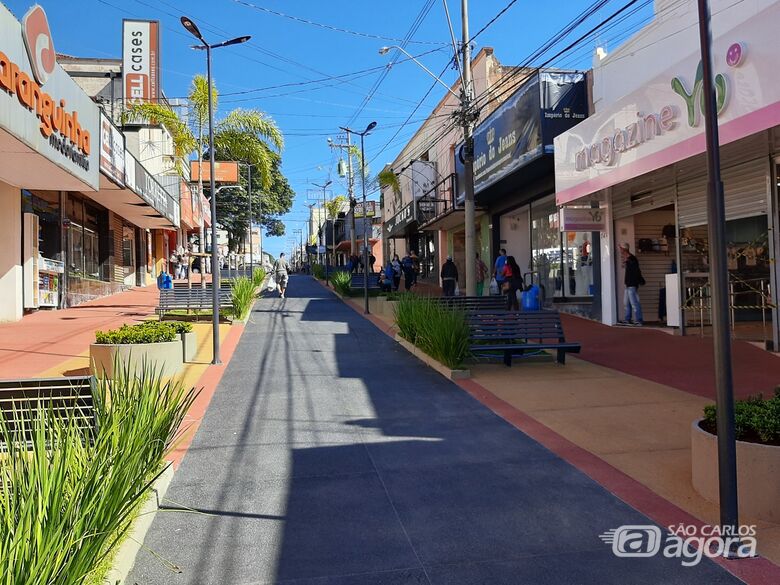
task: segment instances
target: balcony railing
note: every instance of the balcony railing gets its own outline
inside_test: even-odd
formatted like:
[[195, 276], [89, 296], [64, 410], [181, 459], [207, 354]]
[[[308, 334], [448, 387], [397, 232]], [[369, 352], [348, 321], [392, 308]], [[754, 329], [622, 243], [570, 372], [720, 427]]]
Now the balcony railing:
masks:
[[416, 215], [418, 225], [422, 227], [456, 208], [455, 200], [456, 188], [456, 174], [451, 174], [441, 180], [429, 190], [422, 195], [416, 202]]

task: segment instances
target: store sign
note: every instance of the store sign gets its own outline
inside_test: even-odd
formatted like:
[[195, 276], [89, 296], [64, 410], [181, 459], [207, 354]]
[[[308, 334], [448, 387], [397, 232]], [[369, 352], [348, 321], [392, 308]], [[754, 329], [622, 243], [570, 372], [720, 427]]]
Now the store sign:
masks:
[[399, 233], [411, 223], [414, 219], [413, 210], [414, 209], [411, 202], [404, 207], [384, 224], [388, 234], [393, 235]]
[[124, 96], [128, 104], [139, 102], [156, 102], [160, 95], [159, 30], [159, 22], [142, 20], [123, 20], [123, 78]]
[[98, 108], [57, 63], [53, 42], [45, 11], [38, 4], [29, 10], [21, 23], [0, 3], [0, 127], [97, 191], [98, 185], [97, 153], [92, 147], [92, 138], [98, 134]]
[[[530, 76], [512, 96], [478, 126], [474, 133], [474, 190], [477, 194], [545, 153], [551, 151], [554, 137], [585, 119], [588, 113], [588, 101], [584, 73], [541, 71]], [[463, 198], [465, 181], [463, 173], [462, 148], [457, 147], [455, 165], [458, 176], [459, 200]]]
[[367, 212], [364, 212], [364, 206], [362, 202], [355, 203], [354, 211], [354, 218], [372, 217], [376, 216], [376, 201], [367, 201], [365, 207]]
[[[650, 43], [640, 52], [619, 56], [634, 62], [621, 65], [641, 74], [644, 64], [653, 68], [658, 62], [670, 65], [656, 68], [657, 74], [643, 82], [638, 89], [610, 103], [603, 99], [599, 102], [600, 111], [555, 139], [555, 175], [557, 204], [563, 205], [625, 181], [692, 157], [706, 151], [705, 130], [703, 120], [703, 73], [698, 50], [693, 50], [678, 61], [669, 60], [668, 46], [663, 43]], [[780, 125], [780, 80], [776, 73], [777, 22], [780, 22], [780, 2], [762, 2], [733, 11], [713, 14], [713, 30], [721, 32], [712, 45], [714, 86], [721, 144], [726, 144]], [[658, 22], [648, 34], [655, 38], [676, 30], [674, 18]], [[597, 95], [609, 92], [619, 95], [618, 77], [615, 82], [603, 81], [604, 89], [596, 88]], [[608, 56], [603, 67], [610, 67]], [[605, 78], [596, 75], [597, 82]]]
[[171, 196], [165, 189], [146, 169], [143, 165], [128, 152], [126, 152], [125, 166], [126, 186], [140, 196], [146, 203], [177, 227], [180, 225], [180, 211], [179, 202]]
[[120, 131], [102, 111], [100, 114], [100, 125], [101, 129], [100, 134], [100, 169], [104, 174], [118, 185], [123, 187], [125, 183], [125, 141], [124, 136]]
[[[219, 161], [215, 163], [215, 182], [220, 183], [236, 184], [239, 180], [239, 166], [237, 162], [231, 162]], [[210, 165], [208, 161], [191, 161], [191, 181], [199, 181], [201, 170], [203, 175], [203, 181], [206, 182], [210, 181]]]
[[636, 120], [624, 128], [619, 128], [613, 133], [585, 147], [576, 154], [575, 167], [576, 171], [584, 171], [597, 164], [614, 165], [617, 161], [619, 154], [638, 147], [644, 143], [665, 132], [675, 129], [677, 113], [671, 105], [663, 106], [659, 113], [649, 113], [637, 112]]
[[413, 198], [417, 200], [431, 192], [435, 187], [438, 181], [437, 180], [438, 175], [436, 162], [432, 161], [419, 161], [415, 160], [410, 164], [408, 175], [411, 181]]
[[600, 232], [606, 230], [606, 219], [604, 210], [597, 208], [580, 208], [564, 207], [560, 209], [560, 219], [559, 224], [561, 232]]

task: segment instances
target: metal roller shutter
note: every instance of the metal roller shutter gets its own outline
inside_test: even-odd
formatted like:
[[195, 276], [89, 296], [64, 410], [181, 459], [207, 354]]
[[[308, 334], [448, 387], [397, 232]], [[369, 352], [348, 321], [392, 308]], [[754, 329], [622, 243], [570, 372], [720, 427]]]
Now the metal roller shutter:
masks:
[[[762, 157], [742, 164], [723, 169], [723, 178], [726, 201], [726, 219], [730, 220], [759, 215], [767, 214], [769, 165], [767, 158]], [[707, 223], [707, 203], [706, 198], [707, 178], [705, 174], [682, 182], [678, 186], [678, 207], [680, 227], [690, 227]]]

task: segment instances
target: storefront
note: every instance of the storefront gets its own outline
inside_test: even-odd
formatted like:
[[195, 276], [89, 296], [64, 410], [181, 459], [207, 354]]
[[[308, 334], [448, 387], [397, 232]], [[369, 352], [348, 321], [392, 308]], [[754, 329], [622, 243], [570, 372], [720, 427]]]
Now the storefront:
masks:
[[[711, 252], [708, 242], [705, 145], [701, 108], [701, 73], [695, 28], [681, 28], [689, 21], [695, 22], [696, 2], [685, 2], [678, 8], [660, 16], [627, 47], [605, 58], [595, 74], [594, 95], [600, 96], [595, 115], [556, 139], [556, 197], [558, 206], [598, 206], [606, 219], [600, 242], [603, 321], [611, 325], [623, 317], [623, 270], [617, 246], [627, 242], [638, 260], [647, 286], [639, 288], [645, 321], [680, 327], [680, 331], [706, 335], [710, 323], [709, 260]], [[727, 249], [719, 251], [728, 257], [731, 315], [737, 336], [778, 345], [775, 261], [779, 244], [776, 232], [778, 157], [780, 150], [780, 88], [775, 71], [776, 23], [780, 21], [780, 1], [764, 0], [745, 7], [713, 2], [713, 49], [721, 144], [721, 166], [725, 192]], [[678, 44], [685, 49], [671, 65], [665, 48], [652, 40], [685, 30], [685, 37]], [[632, 71], [635, 76], [623, 85], [625, 71]], [[646, 72], [646, 79], [635, 77]]]
[[[572, 310], [588, 310], [594, 290], [590, 268], [592, 235], [588, 233], [562, 231], [554, 195], [553, 139], [588, 116], [588, 103], [585, 74], [581, 72], [542, 70], [529, 73], [527, 79], [511, 97], [477, 127], [474, 133], [475, 198], [477, 207], [477, 234], [478, 250], [489, 267], [503, 248], [514, 258], [525, 274], [528, 284], [532, 281], [540, 285], [546, 305], [570, 303]], [[451, 251], [457, 260], [463, 262], [462, 226], [451, 229]], [[456, 157], [459, 193], [458, 201], [463, 201], [462, 162]]]
[[67, 230], [63, 220], [69, 192], [95, 192], [99, 186], [98, 153], [99, 135], [98, 108], [59, 66], [45, 13], [40, 6], [31, 7], [21, 24], [4, 6], [0, 5], [0, 144], [0, 321], [20, 320], [25, 309], [55, 308], [63, 303], [63, 286], [66, 280]]

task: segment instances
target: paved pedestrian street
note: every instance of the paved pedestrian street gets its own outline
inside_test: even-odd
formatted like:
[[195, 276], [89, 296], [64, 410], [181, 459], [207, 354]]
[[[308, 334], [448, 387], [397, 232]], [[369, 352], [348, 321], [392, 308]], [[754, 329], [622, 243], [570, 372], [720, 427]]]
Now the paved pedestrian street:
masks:
[[293, 276], [286, 300], [270, 297], [259, 300], [202, 423], [154, 521], [127, 583], [142, 585], [260, 585], [264, 584], [331, 585], [705, 584], [728, 584], [742, 582], [708, 559], [686, 568], [677, 557], [618, 558], [598, 535], [624, 525], [649, 525], [651, 521], [483, 406], [463, 390], [418, 361], [367, 320], [308, 277]]

